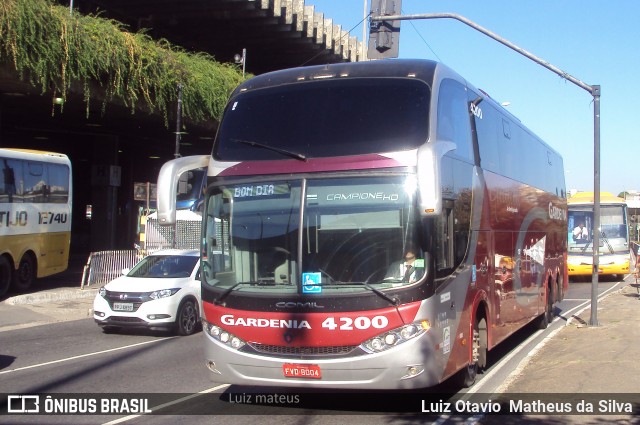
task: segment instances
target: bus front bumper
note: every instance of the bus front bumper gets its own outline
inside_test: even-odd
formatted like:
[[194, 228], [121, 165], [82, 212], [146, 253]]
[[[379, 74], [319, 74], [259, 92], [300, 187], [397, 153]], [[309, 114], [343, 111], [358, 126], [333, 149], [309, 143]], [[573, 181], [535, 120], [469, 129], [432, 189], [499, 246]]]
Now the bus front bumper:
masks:
[[[630, 273], [630, 262], [628, 259], [621, 261], [611, 261], [601, 258], [598, 268], [598, 274], [603, 275], [626, 274]], [[567, 266], [569, 276], [592, 275], [593, 271], [592, 257], [588, 258], [583, 258], [579, 261], [573, 262], [569, 259]]]
[[[422, 388], [435, 385], [441, 382], [442, 370], [441, 357], [430, 348], [435, 346], [430, 334], [426, 333], [415, 339], [393, 348], [378, 353], [332, 358], [305, 359], [267, 356], [241, 352], [230, 348], [203, 332], [205, 340], [205, 360], [212, 382], [254, 386], [294, 387], [346, 389], [407, 389]], [[306, 369], [310, 372], [299, 373], [298, 377], [291, 376], [293, 372]]]

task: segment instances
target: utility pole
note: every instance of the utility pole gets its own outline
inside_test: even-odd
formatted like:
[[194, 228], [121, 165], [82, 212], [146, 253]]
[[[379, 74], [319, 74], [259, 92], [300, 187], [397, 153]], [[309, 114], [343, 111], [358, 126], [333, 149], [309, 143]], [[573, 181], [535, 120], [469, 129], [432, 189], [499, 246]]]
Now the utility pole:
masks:
[[600, 224], [600, 103], [601, 89], [600, 85], [588, 85], [544, 60], [464, 17], [453, 13], [435, 13], [431, 14], [393, 15], [387, 14], [383, 16], [371, 16], [369, 20], [373, 23], [369, 27], [374, 28], [373, 22], [385, 22], [420, 19], [455, 19], [490, 37], [560, 76], [592, 94], [594, 105], [594, 208], [593, 253], [592, 281], [590, 326], [598, 326], [597, 315], [597, 307], [599, 260]]
[[177, 98], [176, 124], [176, 132], [174, 158], [178, 158], [181, 156], [180, 153], [181, 133], [182, 134], [181, 128], [182, 124], [182, 84], [178, 84], [177, 89], [178, 89]]

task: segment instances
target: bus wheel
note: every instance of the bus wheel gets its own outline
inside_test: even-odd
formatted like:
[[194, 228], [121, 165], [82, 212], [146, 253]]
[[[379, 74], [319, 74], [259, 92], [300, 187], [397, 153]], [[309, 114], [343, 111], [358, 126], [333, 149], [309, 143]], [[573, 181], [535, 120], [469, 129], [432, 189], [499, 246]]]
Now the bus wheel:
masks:
[[547, 288], [547, 293], [545, 305], [545, 309], [542, 315], [538, 319], [538, 329], [546, 329], [548, 325], [552, 322], [553, 318], [553, 296], [551, 292], [551, 287], [549, 284]]
[[557, 284], [557, 291], [558, 295], [557, 298], [557, 302], [562, 302], [564, 298], [563, 285], [562, 281], [558, 281]]
[[487, 324], [485, 318], [482, 318], [477, 325], [478, 339], [477, 343], [478, 357], [477, 364], [480, 369], [484, 369], [487, 364], [488, 341]]
[[18, 269], [14, 275], [13, 286], [14, 284], [15, 289], [21, 292], [28, 290], [31, 286], [35, 278], [35, 266], [34, 262], [32, 258], [29, 254], [25, 254], [20, 261]]
[[0, 297], [7, 293], [8, 290], [11, 283], [12, 275], [12, 269], [11, 265], [9, 261], [6, 257], [0, 255]]
[[475, 382], [477, 375], [478, 370], [477, 363], [474, 363], [467, 366], [459, 372], [460, 374], [459, 383], [462, 387], [467, 388], [472, 386]]
[[473, 332], [473, 342], [472, 362], [459, 372], [459, 378], [458, 383], [465, 388], [472, 386], [475, 382], [479, 369], [485, 367], [487, 362], [487, 327], [485, 318], [476, 321]]

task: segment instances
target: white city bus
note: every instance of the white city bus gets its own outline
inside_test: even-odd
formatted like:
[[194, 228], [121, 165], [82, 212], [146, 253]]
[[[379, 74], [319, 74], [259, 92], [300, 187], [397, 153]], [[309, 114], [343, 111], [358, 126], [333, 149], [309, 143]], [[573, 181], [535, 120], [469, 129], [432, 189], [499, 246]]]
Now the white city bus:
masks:
[[72, 201], [72, 177], [70, 159], [64, 154], [32, 150], [1, 148], [0, 153], [0, 166], [2, 170], [0, 177], [0, 296], [6, 293], [11, 285], [17, 291], [23, 291], [29, 288], [35, 279], [64, 271], [68, 266], [71, 225]]

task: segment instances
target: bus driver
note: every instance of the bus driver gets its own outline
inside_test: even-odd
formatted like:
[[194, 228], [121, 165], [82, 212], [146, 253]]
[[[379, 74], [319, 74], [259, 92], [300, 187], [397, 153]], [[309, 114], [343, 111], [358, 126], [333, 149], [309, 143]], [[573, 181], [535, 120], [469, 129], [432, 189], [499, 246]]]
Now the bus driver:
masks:
[[399, 281], [412, 283], [421, 279], [424, 274], [424, 260], [417, 259], [417, 250], [413, 248], [407, 248], [404, 253], [403, 259], [392, 263], [389, 268], [387, 274], [384, 279], [387, 280], [399, 280]]

